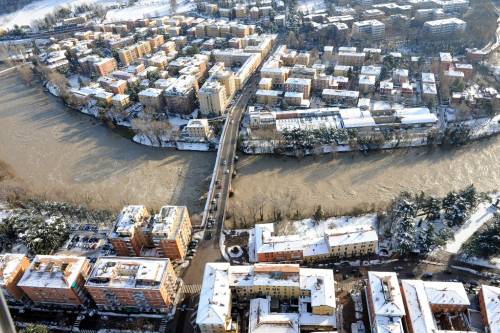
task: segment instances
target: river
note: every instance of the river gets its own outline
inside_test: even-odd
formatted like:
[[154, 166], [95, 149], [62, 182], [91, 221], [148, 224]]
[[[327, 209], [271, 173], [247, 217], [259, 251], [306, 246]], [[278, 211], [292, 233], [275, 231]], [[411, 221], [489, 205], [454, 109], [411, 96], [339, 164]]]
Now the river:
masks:
[[215, 157], [215, 153], [182, 152], [170, 149], [160, 149], [147, 147], [136, 144], [105, 127], [93, 119], [66, 108], [55, 98], [46, 94], [36, 82], [32, 87], [25, 87], [14, 74], [0, 78], [0, 160], [7, 164], [14, 173], [18, 184], [34, 193], [54, 200], [83, 201], [95, 207], [101, 208], [118, 209], [126, 204], [144, 204], [151, 208], [157, 209], [164, 204], [187, 205], [191, 213], [201, 213], [204, 203], [202, 197], [207, 191]]
[[291, 158], [264, 156], [246, 156], [241, 158], [237, 165], [238, 173], [233, 183], [234, 193], [231, 211], [240, 221], [242, 216], [250, 217], [254, 215], [253, 207], [263, 205], [268, 217], [274, 208], [279, 206], [284, 212], [292, 215], [297, 211], [303, 216], [308, 216], [320, 204], [328, 213], [334, 215], [369, 209], [375, 209], [383, 207], [395, 196], [402, 191], [408, 191], [416, 193], [420, 191], [435, 195], [442, 195], [453, 189], [459, 189], [473, 183], [480, 191], [500, 190], [500, 135], [455, 148], [416, 148], [376, 152], [365, 155], [358, 153], [351, 153], [310, 157], [299, 160]]

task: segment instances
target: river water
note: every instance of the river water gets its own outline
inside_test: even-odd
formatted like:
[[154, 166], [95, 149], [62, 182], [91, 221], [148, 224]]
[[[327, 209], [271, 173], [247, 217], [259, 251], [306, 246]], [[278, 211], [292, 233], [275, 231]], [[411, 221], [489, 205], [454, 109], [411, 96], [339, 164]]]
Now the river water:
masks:
[[267, 215], [276, 206], [292, 213], [297, 210], [304, 215], [310, 214], [317, 205], [322, 205], [330, 214], [344, 214], [358, 208], [366, 209], [384, 207], [388, 201], [402, 191], [418, 192], [423, 191], [435, 195], [442, 195], [453, 189], [459, 189], [469, 184], [474, 184], [480, 191], [500, 190], [500, 135], [469, 144], [465, 146], [451, 149], [429, 147], [377, 152], [365, 156], [359, 153], [352, 153], [313, 157], [308, 157], [303, 159], [248, 156], [241, 158], [238, 167], [238, 174], [233, 185], [236, 192], [232, 203], [236, 215], [244, 215], [251, 211], [251, 206], [264, 204]]
[[201, 198], [208, 189], [211, 173], [215, 159], [215, 153], [184, 152], [146, 147], [134, 143], [130, 140], [110, 130], [89, 117], [67, 109], [55, 98], [46, 94], [36, 82], [32, 88], [27, 88], [13, 75], [0, 77], [0, 160], [9, 165], [16, 175], [18, 183], [37, 194], [45, 195], [49, 198], [58, 200], [85, 201], [96, 207], [118, 209], [125, 204], [144, 204], [155, 209], [166, 204], [187, 205], [192, 213], [201, 211], [204, 204]]

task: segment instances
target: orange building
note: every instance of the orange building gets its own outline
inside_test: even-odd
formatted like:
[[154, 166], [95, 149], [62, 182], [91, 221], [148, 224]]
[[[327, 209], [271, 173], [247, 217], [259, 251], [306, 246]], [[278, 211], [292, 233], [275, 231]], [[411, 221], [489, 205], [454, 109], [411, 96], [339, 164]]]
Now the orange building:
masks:
[[152, 218], [144, 206], [127, 206], [122, 211], [110, 236], [110, 241], [117, 254], [122, 256], [166, 257], [174, 260], [179, 259], [183, 259], [186, 253], [192, 230], [188, 212], [186, 206], [165, 206], [161, 208], [159, 213]]
[[25, 271], [29, 265], [29, 261], [27, 257], [23, 254], [2, 254], [0, 257], [0, 286], [5, 297], [8, 302], [17, 302], [22, 300], [25, 295], [23, 291], [16, 285], [22, 277]]
[[137, 258], [111, 257], [101, 257], [96, 262], [85, 285], [87, 290], [99, 308], [105, 310], [124, 310], [146, 312], [166, 312], [171, 306], [176, 296], [177, 278], [169, 259]]
[[115, 59], [113, 58], [103, 58], [96, 62], [94, 62], [94, 69], [98, 76], [103, 76], [107, 75], [117, 69], [117, 63]]
[[88, 260], [84, 257], [72, 256], [37, 255], [23, 275], [17, 286], [22, 289], [29, 299], [36, 303], [51, 304], [63, 306], [79, 306], [84, 304], [88, 298], [84, 286], [85, 280], [90, 270], [90, 265]]

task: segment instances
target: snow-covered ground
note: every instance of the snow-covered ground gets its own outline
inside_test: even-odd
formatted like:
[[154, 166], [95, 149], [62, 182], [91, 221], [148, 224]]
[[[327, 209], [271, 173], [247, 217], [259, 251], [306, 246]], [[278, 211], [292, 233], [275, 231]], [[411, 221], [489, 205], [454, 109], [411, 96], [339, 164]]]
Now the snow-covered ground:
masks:
[[[449, 241], [446, 245], [445, 250], [451, 253], [458, 253], [461, 247], [482, 225], [493, 217], [496, 210], [489, 202], [484, 202], [479, 204], [476, 210], [470, 217], [454, 234], [454, 239]], [[500, 193], [497, 193], [491, 196], [494, 202], [498, 199], [500, 199]]]
[[40, 0], [42, 1], [37, 1], [25, 6], [19, 10], [8, 14], [0, 15], [0, 26], [3, 26], [7, 28], [11, 28], [16, 24], [20, 26], [25, 25], [30, 25], [33, 20], [39, 19], [52, 12], [57, 6], [74, 6], [86, 3], [98, 3], [104, 5], [115, 5], [119, 3], [119, 1], [113, 0]]
[[298, 2], [298, 10], [305, 13], [313, 13], [317, 11], [321, 11], [326, 9], [325, 1], [321, 0], [301, 0], [299, 1]]
[[[142, 0], [137, 2], [134, 6], [123, 8], [109, 10], [107, 13], [105, 22], [141, 19], [145, 17], [153, 17], [167, 15], [171, 15], [170, 0]], [[177, 13], [182, 13], [190, 11], [195, 8], [195, 3], [191, 0], [182, 0], [177, 3]]]

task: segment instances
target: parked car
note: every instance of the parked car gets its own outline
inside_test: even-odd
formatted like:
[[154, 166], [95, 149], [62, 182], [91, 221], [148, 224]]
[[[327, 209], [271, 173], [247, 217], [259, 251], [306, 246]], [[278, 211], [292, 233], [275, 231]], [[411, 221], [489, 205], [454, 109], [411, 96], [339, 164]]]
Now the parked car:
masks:
[[422, 275], [422, 279], [427, 280], [428, 280], [432, 279], [433, 275], [433, 273], [431, 272], [426, 272]]
[[212, 238], [212, 234], [213, 233], [209, 232], [205, 235], [205, 240], [210, 240]]

